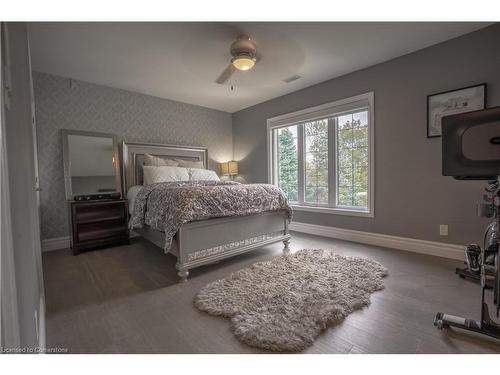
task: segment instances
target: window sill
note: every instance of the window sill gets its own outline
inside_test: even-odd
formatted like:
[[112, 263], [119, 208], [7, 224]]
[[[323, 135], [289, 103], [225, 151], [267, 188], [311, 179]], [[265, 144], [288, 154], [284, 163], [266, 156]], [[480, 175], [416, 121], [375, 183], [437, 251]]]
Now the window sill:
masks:
[[349, 216], [362, 217], [366, 217], [373, 218], [374, 216], [373, 212], [353, 209], [342, 208], [322, 207], [306, 206], [300, 205], [302, 206], [290, 204], [292, 208], [297, 211], [316, 212], [328, 214], [342, 215]]

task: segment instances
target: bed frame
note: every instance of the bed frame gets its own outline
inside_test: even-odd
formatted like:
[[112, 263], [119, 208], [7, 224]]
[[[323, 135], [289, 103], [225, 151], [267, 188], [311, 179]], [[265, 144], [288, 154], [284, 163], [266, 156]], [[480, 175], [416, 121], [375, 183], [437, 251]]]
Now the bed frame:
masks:
[[[288, 223], [285, 211], [273, 211], [245, 216], [216, 218], [191, 222], [182, 225], [173, 240], [170, 252], [177, 257], [176, 267], [181, 281], [187, 281], [190, 269], [212, 263], [244, 253], [263, 246], [282, 241], [284, 245], [283, 251], [287, 254], [290, 250], [289, 243], [291, 237], [288, 230]], [[123, 161], [124, 189], [125, 195], [131, 186], [142, 185], [142, 169], [145, 153], [164, 158], [174, 158], [195, 161], [202, 161], [205, 169], [208, 165], [208, 150], [204, 147], [199, 147], [123, 142]], [[149, 241], [163, 249], [165, 241], [164, 233], [145, 226], [134, 231]]]

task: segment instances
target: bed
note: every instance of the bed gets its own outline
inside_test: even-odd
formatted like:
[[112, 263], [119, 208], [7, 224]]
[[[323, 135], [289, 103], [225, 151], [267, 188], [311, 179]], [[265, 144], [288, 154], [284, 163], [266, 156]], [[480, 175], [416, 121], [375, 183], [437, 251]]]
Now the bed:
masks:
[[[165, 232], [144, 224], [139, 228], [133, 228], [135, 233], [177, 257], [176, 269], [181, 281], [187, 281], [190, 269], [222, 260], [274, 243], [283, 242], [285, 253], [289, 252], [290, 235], [288, 228], [290, 212], [284, 209], [260, 212], [240, 216], [234, 216], [210, 218], [183, 223], [178, 229], [172, 239], [169, 248], [165, 248]], [[123, 161], [124, 191], [128, 198], [131, 216], [136, 205], [135, 201], [142, 190], [143, 176], [143, 167], [146, 154], [167, 159], [181, 159], [187, 161], [199, 161], [206, 170], [208, 163], [208, 148], [169, 145], [123, 142]]]

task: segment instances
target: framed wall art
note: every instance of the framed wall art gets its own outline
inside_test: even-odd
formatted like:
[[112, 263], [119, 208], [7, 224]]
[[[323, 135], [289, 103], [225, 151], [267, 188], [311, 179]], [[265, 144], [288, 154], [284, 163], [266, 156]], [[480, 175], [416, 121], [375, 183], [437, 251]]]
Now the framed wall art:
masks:
[[427, 96], [427, 138], [441, 137], [441, 121], [443, 117], [450, 115], [484, 109], [486, 106], [486, 83], [467, 87], [433, 94]]

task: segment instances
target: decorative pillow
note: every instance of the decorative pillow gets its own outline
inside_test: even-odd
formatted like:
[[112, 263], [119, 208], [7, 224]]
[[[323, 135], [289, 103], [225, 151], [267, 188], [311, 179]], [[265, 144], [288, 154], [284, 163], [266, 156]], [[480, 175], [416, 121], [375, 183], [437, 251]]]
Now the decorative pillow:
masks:
[[147, 166], [170, 166], [175, 167], [180, 166], [178, 162], [172, 159], [166, 159], [154, 156], [150, 154], [147, 153], [143, 156], [145, 156], [144, 165]]
[[188, 169], [179, 167], [163, 166], [156, 167], [154, 166], [143, 166], [143, 184], [146, 185], [162, 182], [183, 181], [189, 181], [189, 174]]
[[195, 168], [187, 168], [189, 172], [189, 177], [190, 181], [198, 180], [201, 181], [220, 181], [220, 179], [216, 173], [217, 172], [215, 172], [211, 170]]
[[193, 168], [202, 169], [204, 168], [203, 162], [201, 161], [191, 161], [179, 159], [174, 159], [175, 162], [177, 162], [179, 167], [189, 168]]

